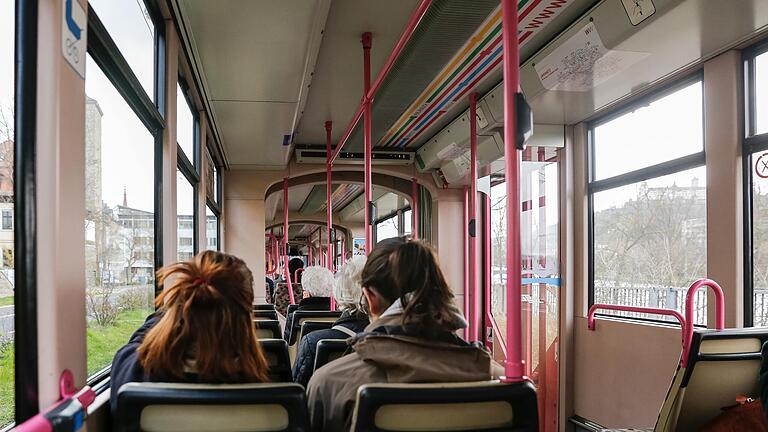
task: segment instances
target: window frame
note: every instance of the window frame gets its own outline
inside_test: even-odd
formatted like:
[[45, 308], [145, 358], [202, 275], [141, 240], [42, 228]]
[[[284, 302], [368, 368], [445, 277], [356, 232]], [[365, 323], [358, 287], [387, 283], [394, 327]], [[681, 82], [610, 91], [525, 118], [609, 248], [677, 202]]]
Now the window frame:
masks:
[[[166, 126], [164, 113], [166, 104], [165, 97], [165, 27], [157, 0], [142, 0], [149, 13], [155, 29], [154, 56], [154, 93], [153, 98], [148, 95], [95, 11], [89, 5], [87, 13], [88, 31], [87, 50], [91, 57], [128, 105], [147, 128], [154, 139], [154, 259], [155, 271], [163, 266], [163, 232], [162, 228], [163, 178], [163, 136]], [[102, 391], [107, 390], [111, 366], [107, 366], [87, 378], [87, 384]], [[155, 291], [159, 292], [161, 288], [156, 280]]]
[[768, 131], [761, 134], [756, 134], [756, 68], [755, 61], [756, 57], [768, 53], [768, 40], [764, 40], [742, 51], [742, 57], [744, 72], [744, 131], [742, 147], [743, 191], [743, 214], [744, 232], [743, 236], [744, 254], [743, 272], [744, 288], [743, 302], [744, 314], [743, 313], [744, 327], [754, 327], [754, 272], [753, 186], [753, 162], [752, 155], [757, 152], [768, 150]]
[[[587, 169], [587, 264], [588, 282], [587, 286], [588, 308], [595, 304], [595, 260], [594, 197], [597, 193], [701, 167], [706, 167], [706, 137], [702, 135], [703, 139], [701, 151], [669, 160], [599, 180], [595, 180], [595, 165], [594, 134], [595, 128], [608, 122], [665, 97], [694, 83], [699, 82], [702, 87], [702, 128], [705, 124], [705, 101], [703, 95], [703, 89], [704, 81], [703, 70], [699, 70], [691, 74], [671, 82], [620, 105], [607, 113], [587, 122], [587, 147], [585, 165]], [[599, 313], [595, 315], [627, 320], [640, 323], [653, 323], [669, 325], [675, 325], [667, 321], [657, 319], [619, 316], [610, 313]]]
[[[201, 146], [200, 121], [199, 114], [195, 108], [195, 104], [187, 81], [181, 74], [182, 69], [180, 67], [178, 77], [178, 85], [187, 104], [186, 108], [190, 110], [193, 120], [193, 140], [192, 144], [193, 150], [192, 160], [190, 160], [178, 142], [178, 136], [176, 141], [177, 155], [177, 168], [192, 186], [193, 192], [193, 212], [192, 216], [193, 228], [193, 256], [197, 254], [200, 249], [199, 238], [199, 212], [200, 202], [199, 198], [200, 178], [200, 162]], [[177, 118], [180, 107], [176, 106]], [[178, 208], [176, 218], [178, 228]], [[180, 244], [177, 232], [177, 245]]]

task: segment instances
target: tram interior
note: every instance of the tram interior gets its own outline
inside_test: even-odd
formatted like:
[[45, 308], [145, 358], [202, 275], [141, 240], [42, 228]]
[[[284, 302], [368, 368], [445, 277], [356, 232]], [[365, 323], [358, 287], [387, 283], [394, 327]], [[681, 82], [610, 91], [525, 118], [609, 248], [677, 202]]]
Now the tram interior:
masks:
[[[291, 372], [302, 335], [333, 326], [341, 311], [292, 312], [302, 298], [301, 273], [312, 265], [336, 271], [383, 239], [406, 236], [431, 246], [468, 326], [456, 335], [483, 348], [506, 373], [482, 383], [373, 383], [358, 392], [353, 430], [480, 430], [601, 431], [616, 430], [701, 431], [740, 397], [759, 398], [763, 344], [768, 340], [768, 218], [768, 164], [768, 66], [768, 0], [320, 0], [306, 1], [228, 0], [0, 0], [0, 249], [0, 426], [30, 431], [310, 430], [304, 387], [293, 383]], [[115, 352], [155, 309], [156, 269], [214, 249], [242, 258], [254, 276], [254, 324], [270, 365], [270, 384], [213, 385], [129, 383], [121, 408], [110, 407], [110, 365]], [[330, 339], [322, 350], [324, 362], [342, 356], [347, 344]], [[67, 48], [73, 25], [87, 35], [77, 55]], [[519, 63], [504, 61], [511, 44], [518, 48]], [[511, 26], [503, 7], [516, 11], [517, 28]], [[522, 149], [517, 137], [529, 129]], [[519, 256], [519, 273], [509, 265]], [[292, 330], [285, 322], [295, 312]]]

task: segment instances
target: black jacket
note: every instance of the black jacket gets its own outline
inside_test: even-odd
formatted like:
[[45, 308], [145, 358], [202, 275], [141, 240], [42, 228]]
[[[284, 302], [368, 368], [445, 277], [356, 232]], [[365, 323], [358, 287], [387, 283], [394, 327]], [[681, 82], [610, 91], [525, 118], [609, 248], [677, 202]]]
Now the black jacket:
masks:
[[129, 342], [117, 351], [113, 360], [111, 370], [110, 384], [111, 390], [110, 398], [111, 408], [114, 414], [116, 406], [118, 391], [122, 385], [131, 382], [143, 382], [152, 381], [148, 375], [144, 372], [139, 363], [137, 350], [143, 341], [146, 334], [160, 320], [161, 316], [160, 312], [156, 312], [147, 317], [143, 325], [136, 330], [129, 340]]
[[[308, 297], [301, 300], [298, 304], [297, 310], [305, 310], [330, 311], [330, 297]], [[290, 330], [293, 323], [293, 312], [287, 316], [284, 332], [284, 339], [289, 343]]]
[[[299, 345], [295, 364], [293, 370], [293, 381], [306, 387], [312, 375], [316, 356], [317, 344], [320, 340], [327, 339], [348, 339], [350, 336], [342, 331], [331, 328], [312, 332], [303, 337]], [[333, 326], [343, 326], [357, 333], [363, 332], [365, 328], [369, 323], [367, 315], [361, 314], [357, 314], [353, 315], [345, 311], [338, 320], [334, 322]]]

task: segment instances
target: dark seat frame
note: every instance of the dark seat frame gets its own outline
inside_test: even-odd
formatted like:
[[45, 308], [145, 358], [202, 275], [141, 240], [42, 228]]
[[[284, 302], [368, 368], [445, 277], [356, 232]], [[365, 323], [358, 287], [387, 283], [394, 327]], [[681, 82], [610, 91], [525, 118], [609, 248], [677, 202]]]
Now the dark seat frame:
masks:
[[263, 330], [268, 330], [272, 332], [272, 339], [282, 339], [281, 328], [280, 324], [278, 320], [257, 320], [253, 321], [255, 328]]
[[241, 386], [218, 386], [206, 389], [186, 387], [180, 384], [143, 384], [127, 383], [118, 390], [115, 426], [119, 432], [141, 432], [140, 421], [143, 409], [152, 405], [281, 405], [288, 411], [289, 424], [285, 432], [303, 432], [309, 430], [309, 421], [304, 388], [297, 384], [257, 384], [245, 387]]
[[296, 338], [300, 331], [300, 323], [302, 319], [321, 318], [335, 317], [337, 318], [341, 316], [341, 311], [329, 311], [307, 310], [296, 310], [293, 314], [291, 325], [291, 329], [289, 329], [289, 335], [288, 342], [290, 346], [296, 344]]
[[292, 372], [287, 342], [282, 339], [264, 339], [259, 341], [265, 354], [271, 354], [275, 356], [277, 360], [276, 364], [270, 366], [269, 374], [273, 382], [292, 382], [293, 380]]
[[348, 350], [352, 350], [347, 343], [347, 339], [323, 339], [318, 341], [313, 372], [317, 370], [331, 361], [331, 357], [335, 354], [341, 353], [342, 357]]

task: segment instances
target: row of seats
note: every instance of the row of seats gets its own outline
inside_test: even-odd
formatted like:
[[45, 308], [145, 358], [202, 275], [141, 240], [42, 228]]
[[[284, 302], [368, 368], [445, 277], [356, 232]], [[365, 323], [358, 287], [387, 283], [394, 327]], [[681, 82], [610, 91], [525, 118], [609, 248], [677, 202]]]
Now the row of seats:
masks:
[[[119, 431], [128, 432], [150, 431], [155, 432], [170, 432], [192, 430], [240, 431], [278, 431], [291, 432], [308, 431], [310, 427], [304, 388], [297, 384], [252, 384], [230, 385], [141, 383], [127, 383], [119, 390], [117, 409]], [[353, 431], [360, 432], [407, 431], [538, 431], [537, 406], [535, 390], [530, 382], [504, 383], [496, 381], [466, 383], [416, 384], [373, 384], [360, 387], [353, 413]]]

